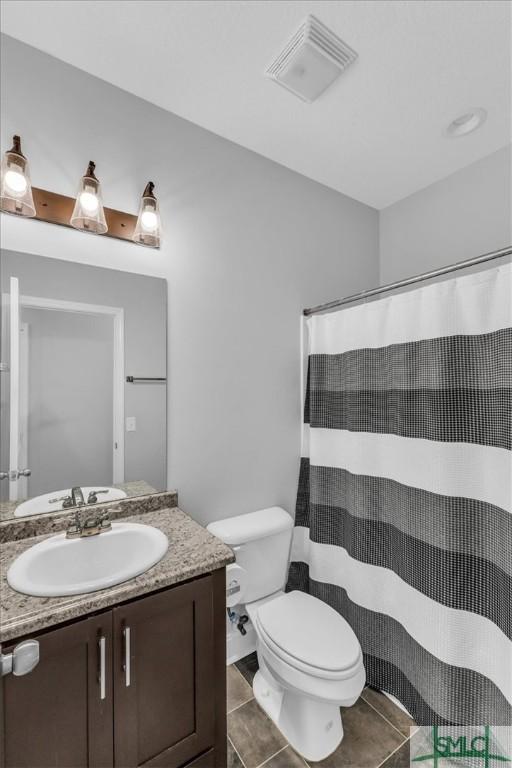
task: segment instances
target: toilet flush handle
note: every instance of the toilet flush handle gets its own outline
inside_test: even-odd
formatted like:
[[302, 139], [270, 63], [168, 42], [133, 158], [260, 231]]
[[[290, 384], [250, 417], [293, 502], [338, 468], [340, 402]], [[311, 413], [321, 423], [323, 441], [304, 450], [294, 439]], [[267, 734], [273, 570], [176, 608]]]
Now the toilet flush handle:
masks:
[[242, 603], [247, 589], [248, 577], [247, 573], [242, 567], [235, 563], [226, 566], [226, 604], [228, 608], [230, 608]]

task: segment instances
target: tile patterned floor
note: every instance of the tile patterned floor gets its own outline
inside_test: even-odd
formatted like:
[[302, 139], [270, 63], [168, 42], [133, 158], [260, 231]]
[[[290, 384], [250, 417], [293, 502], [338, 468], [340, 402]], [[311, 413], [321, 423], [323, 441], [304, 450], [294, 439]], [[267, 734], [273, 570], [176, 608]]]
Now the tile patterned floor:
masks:
[[252, 682], [258, 667], [256, 653], [227, 668], [228, 710], [228, 768], [322, 768], [409, 768], [409, 728], [415, 724], [405, 713], [382, 694], [367, 687], [354, 707], [343, 709], [344, 739], [336, 752], [323, 761], [309, 764], [288, 745], [285, 739], [253, 698]]

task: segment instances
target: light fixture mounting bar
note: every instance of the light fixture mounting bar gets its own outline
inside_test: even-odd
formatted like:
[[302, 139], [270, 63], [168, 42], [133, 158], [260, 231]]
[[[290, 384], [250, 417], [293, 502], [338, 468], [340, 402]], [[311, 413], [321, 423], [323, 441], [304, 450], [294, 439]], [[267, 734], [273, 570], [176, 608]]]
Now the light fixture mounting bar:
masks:
[[[36, 210], [35, 220], [43, 221], [49, 223], [67, 227], [73, 229], [70, 220], [75, 203], [74, 198], [32, 186], [33, 197]], [[132, 238], [137, 221], [137, 216], [114, 209], [105, 207], [104, 211], [108, 227], [108, 231], [101, 236], [133, 242]]]

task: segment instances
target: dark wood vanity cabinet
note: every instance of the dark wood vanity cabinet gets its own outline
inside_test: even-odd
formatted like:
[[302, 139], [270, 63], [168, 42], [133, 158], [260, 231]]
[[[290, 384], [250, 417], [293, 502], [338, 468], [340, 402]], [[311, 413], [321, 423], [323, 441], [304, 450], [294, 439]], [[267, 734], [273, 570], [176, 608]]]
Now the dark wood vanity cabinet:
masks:
[[214, 744], [215, 703], [213, 695], [215, 688], [215, 668], [213, 638], [213, 608], [210, 578], [194, 581], [134, 603], [114, 609], [114, 727], [115, 765], [130, 768], [137, 766], [180, 766]]
[[[105, 675], [105, 696], [101, 699], [99, 682], [101, 639], [105, 654], [105, 671], [112, 668], [111, 652], [112, 646], [112, 622], [110, 612], [99, 616], [88, 618], [58, 629], [32, 636], [39, 641], [40, 661], [32, 672], [18, 677], [10, 674], [3, 677], [3, 718], [4, 762], [5, 768], [45, 768], [49, 766], [72, 768], [113, 765], [113, 742], [111, 736], [113, 677]], [[2, 652], [7, 654], [12, 648], [3, 645]]]
[[188, 765], [204, 768], [226, 768], [225, 581], [224, 568], [214, 573], [112, 608], [102, 613], [32, 637], [40, 642], [40, 661], [33, 671], [21, 677], [8, 675], [3, 678], [3, 722], [4, 726], [3, 765], [7, 768], [150, 768], [177, 768]]

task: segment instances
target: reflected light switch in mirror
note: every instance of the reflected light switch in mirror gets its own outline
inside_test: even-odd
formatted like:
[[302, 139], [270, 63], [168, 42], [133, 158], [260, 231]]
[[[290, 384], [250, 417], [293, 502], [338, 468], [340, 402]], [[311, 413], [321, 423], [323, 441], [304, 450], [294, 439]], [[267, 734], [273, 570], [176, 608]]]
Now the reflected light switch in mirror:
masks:
[[136, 431], [136, 417], [132, 416], [133, 417], [126, 417], [126, 431], [129, 432]]

